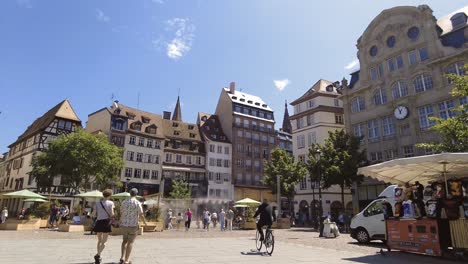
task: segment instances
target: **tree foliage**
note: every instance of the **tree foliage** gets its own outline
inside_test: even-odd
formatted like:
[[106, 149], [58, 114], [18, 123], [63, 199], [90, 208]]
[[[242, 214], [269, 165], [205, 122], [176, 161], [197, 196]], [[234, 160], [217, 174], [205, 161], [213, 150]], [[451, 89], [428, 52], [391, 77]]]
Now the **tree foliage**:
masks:
[[91, 187], [91, 183], [95, 183], [104, 188], [115, 184], [119, 179], [119, 173], [123, 166], [123, 149], [108, 142], [107, 136], [100, 134], [91, 134], [79, 129], [76, 133], [72, 133], [67, 135], [61, 135], [55, 140], [50, 142], [48, 148], [38, 155], [33, 158], [31, 175], [36, 180], [38, 187], [43, 187], [50, 188], [53, 184], [53, 180], [55, 176], [61, 176], [61, 185], [71, 188], [75, 191], [84, 190]]
[[[339, 185], [341, 188], [342, 203], [344, 207], [344, 187], [351, 187], [353, 183], [362, 181], [363, 176], [357, 174], [358, 168], [366, 164], [367, 160], [365, 151], [360, 149], [360, 138], [349, 134], [342, 130], [336, 130], [332, 132], [328, 131], [329, 136], [323, 144], [313, 144], [309, 149], [308, 169], [312, 182], [319, 182], [321, 188], [327, 189], [333, 185]], [[318, 148], [322, 154], [319, 159], [316, 158], [316, 152]]]
[[[440, 138], [438, 142], [430, 142], [417, 144], [416, 146], [422, 148], [431, 149], [436, 152], [468, 152], [468, 105], [466, 103], [451, 110], [456, 115], [445, 119], [438, 117], [430, 117], [431, 121], [435, 121], [435, 125], [430, 128], [430, 129], [438, 134]], [[468, 75], [464, 75], [449, 74], [447, 76], [454, 86], [454, 87], [451, 93], [455, 100], [457, 99], [468, 96]], [[468, 65], [464, 67], [465, 73], [468, 69]]]
[[172, 191], [170, 192], [170, 196], [175, 199], [179, 199], [190, 198], [191, 196], [190, 190], [187, 182], [186, 182], [182, 180], [175, 180], [173, 181], [172, 182]]
[[290, 155], [284, 150], [279, 148], [274, 148], [271, 153], [271, 160], [265, 164], [265, 177], [263, 183], [271, 188], [273, 194], [277, 194], [277, 175], [281, 176], [280, 177], [280, 188], [281, 194], [286, 196], [290, 202], [295, 194], [295, 187], [299, 182], [302, 179], [306, 176], [307, 170], [305, 166], [300, 162], [294, 163], [294, 157]]

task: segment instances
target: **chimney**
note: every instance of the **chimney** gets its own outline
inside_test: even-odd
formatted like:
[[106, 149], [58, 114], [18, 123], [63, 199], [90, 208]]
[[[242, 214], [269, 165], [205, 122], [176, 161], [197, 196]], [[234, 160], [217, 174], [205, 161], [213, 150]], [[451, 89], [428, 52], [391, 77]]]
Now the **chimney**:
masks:
[[163, 111], [163, 119], [170, 120], [171, 118], [171, 112], [167, 111]]
[[232, 94], [236, 93], [235, 92], [235, 82], [231, 82], [229, 88], [229, 92]]

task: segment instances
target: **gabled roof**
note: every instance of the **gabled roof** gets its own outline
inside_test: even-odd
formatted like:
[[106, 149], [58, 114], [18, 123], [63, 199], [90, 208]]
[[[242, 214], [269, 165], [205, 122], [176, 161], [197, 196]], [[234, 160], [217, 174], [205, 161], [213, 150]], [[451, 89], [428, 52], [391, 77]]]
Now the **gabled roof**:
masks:
[[268, 106], [260, 97], [252, 95], [242, 92], [236, 90], [235, 89], [234, 94], [230, 93], [229, 88], [223, 88], [225, 93], [227, 94], [232, 102], [257, 108], [258, 109], [262, 110], [273, 111], [273, 109]]
[[230, 143], [229, 139], [227, 137], [224, 133], [218, 117], [219, 116], [215, 115], [199, 112], [198, 115], [197, 120], [197, 124], [198, 124], [200, 128], [200, 132], [203, 136], [211, 141], [213, 141], [225, 143]]
[[299, 103], [303, 102], [312, 98], [315, 97], [320, 94], [325, 95], [332, 95], [337, 96], [340, 94], [335, 90], [337, 89], [333, 89], [333, 91], [329, 92], [326, 89], [326, 87], [334, 83], [331, 82], [323, 79], [321, 79], [318, 81], [305, 93], [302, 96], [290, 103], [291, 105], [295, 105]]
[[[141, 110], [124, 105], [120, 103], [115, 102], [112, 106], [108, 108], [109, 112], [116, 116], [120, 116], [123, 118], [128, 119], [128, 129], [131, 131], [136, 131], [131, 129], [130, 130], [131, 125], [137, 123], [141, 123], [141, 131], [136, 132], [141, 133], [147, 134], [145, 129], [149, 127], [154, 127], [159, 128], [156, 130], [156, 134], [150, 134], [148, 135], [163, 137], [163, 128], [162, 119], [161, 115]], [[150, 119], [145, 121], [150, 121], [145, 123], [143, 119]]]
[[[167, 138], [171, 139], [175, 139], [187, 141], [195, 141], [202, 142], [198, 126], [195, 124], [188, 123], [177, 121], [164, 119], [162, 120], [163, 124], [163, 128], [164, 136]], [[178, 133], [178, 135], [173, 134], [176, 130]], [[193, 137], [190, 136], [192, 133]]]
[[18, 137], [16, 141], [9, 146], [10, 148], [17, 143], [34, 135], [38, 133], [48, 127], [51, 122], [56, 118], [60, 118], [68, 120], [77, 122], [81, 125], [81, 121], [76, 114], [67, 98], [52, 108], [43, 115], [35, 120], [26, 130], [25, 132]]

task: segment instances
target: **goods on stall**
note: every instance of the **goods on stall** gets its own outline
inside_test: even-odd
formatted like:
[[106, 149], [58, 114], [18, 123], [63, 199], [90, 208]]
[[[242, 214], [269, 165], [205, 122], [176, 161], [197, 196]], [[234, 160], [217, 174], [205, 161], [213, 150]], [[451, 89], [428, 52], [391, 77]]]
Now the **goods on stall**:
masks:
[[403, 217], [406, 218], [413, 218], [415, 217], [415, 213], [414, 206], [411, 200], [407, 200], [402, 203], [403, 209]]
[[426, 201], [426, 207], [427, 217], [433, 218], [437, 218], [440, 214], [438, 211], [438, 201], [434, 199], [433, 199]]
[[394, 215], [395, 217], [399, 217], [403, 215], [402, 206], [402, 202], [398, 202], [396, 203], [395, 204], [395, 211]]
[[458, 180], [450, 180], [452, 181], [448, 181], [448, 190], [449, 194], [453, 197], [461, 197], [463, 194], [462, 186], [462, 182]]

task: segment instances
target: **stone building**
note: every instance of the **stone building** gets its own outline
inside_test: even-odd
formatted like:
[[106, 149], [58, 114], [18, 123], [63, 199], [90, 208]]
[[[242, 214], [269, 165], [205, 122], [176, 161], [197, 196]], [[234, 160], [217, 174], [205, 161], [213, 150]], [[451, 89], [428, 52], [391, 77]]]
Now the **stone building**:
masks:
[[120, 178], [123, 188], [115, 191], [125, 191], [135, 187], [139, 190], [141, 195], [158, 193], [160, 189], [162, 170], [162, 158], [165, 139], [163, 131], [162, 116], [130, 107], [115, 101], [111, 107], [106, 107], [88, 115], [88, 120], [86, 126], [86, 131], [93, 133], [103, 133], [108, 136], [110, 142], [116, 145], [124, 148], [124, 167], [121, 172]]
[[262, 184], [264, 162], [270, 159], [270, 151], [277, 146], [276, 139], [276, 133], [274, 127], [275, 122], [272, 109], [259, 97], [236, 90], [234, 81], [229, 88], [223, 88], [219, 97], [215, 114], [219, 117], [222, 129], [232, 144], [232, 179], [234, 186], [234, 201], [247, 197], [258, 200], [266, 198], [276, 202], [276, 198], [272, 196], [271, 190]]
[[[344, 128], [343, 110], [342, 101], [338, 98], [340, 94], [337, 90], [332, 82], [320, 79], [305, 93], [290, 104], [294, 107], [294, 114], [290, 117], [292, 126], [293, 146], [293, 155], [297, 161], [307, 162], [309, 153], [309, 149], [312, 144], [317, 143], [323, 144], [328, 137], [328, 132]], [[318, 186], [318, 182], [312, 180], [311, 176], [309, 175], [300, 182], [296, 188], [295, 202], [294, 207], [295, 212], [299, 212], [299, 222], [302, 223], [316, 220], [319, 213], [320, 200]], [[349, 189], [345, 190], [345, 206], [341, 201], [341, 190], [339, 186], [332, 186], [332, 187], [321, 191], [322, 197], [322, 207], [325, 214], [329, 212], [336, 217], [342, 210], [351, 208], [351, 194]]]
[[[17, 139], [16, 141], [9, 145], [9, 151], [5, 163], [6, 170], [5, 171], [2, 189], [2, 193], [13, 191], [27, 189], [38, 193], [45, 196], [51, 196], [52, 199], [57, 199], [70, 206], [74, 194], [71, 189], [61, 185], [61, 181], [60, 176], [54, 177], [53, 188], [38, 188], [33, 178], [29, 173], [32, 169], [31, 164], [33, 157], [48, 147], [48, 144], [60, 135], [75, 132], [77, 128], [81, 127], [81, 121], [76, 114], [68, 100], [64, 100], [49, 110], [43, 115], [35, 120]], [[7, 206], [10, 212], [16, 212], [20, 205], [20, 199], [2, 199], [2, 206]]]
[[[435, 124], [429, 117], [435, 116], [445, 118], [455, 115], [451, 110], [458, 105], [467, 103], [467, 98], [454, 98], [449, 94], [453, 87], [444, 74], [448, 73], [463, 74], [462, 67], [468, 58], [468, 37], [467, 18], [468, 6], [438, 20], [433, 16], [432, 11], [427, 5], [414, 6], [399, 6], [382, 11], [378, 16], [374, 18], [357, 41], [358, 57], [360, 64], [360, 70], [351, 74], [350, 86], [344, 87], [342, 99], [344, 104], [346, 130], [352, 134], [363, 137], [362, 147], [367, 150], [369, 162], [376, 163], [392, 159], [431, 154], [433, 150], [418, 148], [414, 144], [438, 140], [437, 134], [428, 129]], [[385, 183], [368, 181], [369, 183], [356, 188], [355, 202], [361, 208], [377, 196], [380, 191], [385, 187]]]

